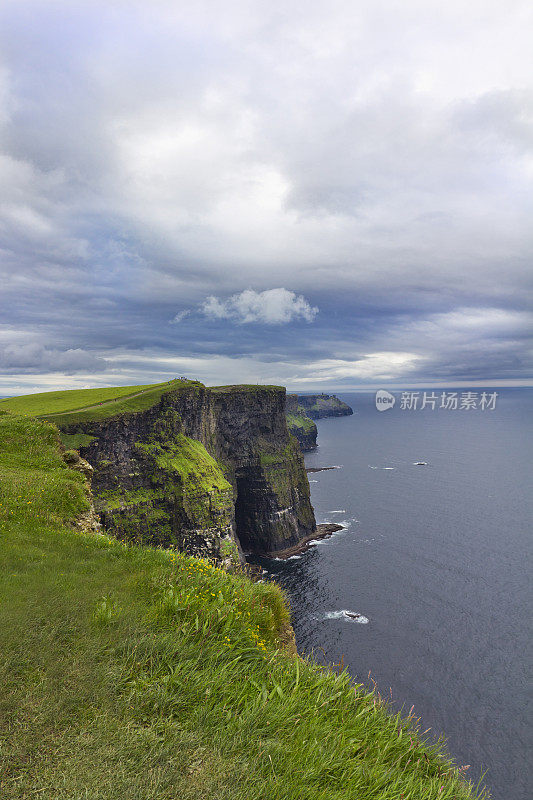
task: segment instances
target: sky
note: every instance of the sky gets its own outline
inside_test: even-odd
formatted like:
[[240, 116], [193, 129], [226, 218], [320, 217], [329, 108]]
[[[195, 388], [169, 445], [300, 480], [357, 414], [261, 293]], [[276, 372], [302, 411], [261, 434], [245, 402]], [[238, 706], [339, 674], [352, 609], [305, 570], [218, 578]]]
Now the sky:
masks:
[[533, 6], [529, 0], [326, 0], [224, 0], [67, 0], [0, 0], [0, 395], [85, 387], [150, 383], [184, 375], [209, 383], [279, 383], [297, 391], [378, 387], [532, 385], [533, 127]]

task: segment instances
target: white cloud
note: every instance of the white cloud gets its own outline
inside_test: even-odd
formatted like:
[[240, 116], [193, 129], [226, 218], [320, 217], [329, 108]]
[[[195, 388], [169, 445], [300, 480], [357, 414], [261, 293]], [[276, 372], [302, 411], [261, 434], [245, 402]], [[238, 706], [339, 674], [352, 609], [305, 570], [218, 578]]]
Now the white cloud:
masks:
[[253, 323], [262, 323], [272, 325], [286, 324], [296, 319], [302, 319], [308, 322], [312, 321], [318, 312], [318, 308], [311, 306], [304, 297], [281, 287], [260, 292], [248, 289], [232, 296], [224, 301], [214, 296], [209, 296], [200, 307], [205, 316], [215, 319], [230, 319], [240, 324]]
[[171, 321], [170, 319], [170, 324], [179, 324], [184, 319], [191, 314], [191, 311], [186, 309], [187, 310], [181, 310], [183, 311], [177, 313]]

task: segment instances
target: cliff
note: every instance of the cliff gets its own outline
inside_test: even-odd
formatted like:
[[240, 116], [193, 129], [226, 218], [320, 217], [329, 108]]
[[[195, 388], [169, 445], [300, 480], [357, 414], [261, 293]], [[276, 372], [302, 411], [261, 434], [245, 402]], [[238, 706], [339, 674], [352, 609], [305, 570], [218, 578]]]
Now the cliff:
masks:
[[286, 413], [287, 423], [290, 433], [298, 440], [301, 450], [306, 451], [317, 448], [317, 428], [315, 423], [307, 414], [305, 409], [298, 403], [298, 396], [294, 394], [288, 394], [286, 397]]
[[326, 417], [333, 417], [344, 416], [353, 414], [351, 407], [333, 395], [305, 395], [287, 394], [286, 399], [286, 412], [287, 424], [290, 432], [298, 441], [303, 452], [317, 448], [317, 428], [314, 420]]
[[353, 409], [334, 395], [319, 394], [315, 395], [298, 395], [298, 404], [304, 409], [308, 417], [314, 420], [327, 417], [334, 417], [352, 415]]
[[272, 553], [293, 546], [316, 530], [307, 477], [297, 443], [288, 431], [285, 416], [285, 390], [280, 387], [238, 386], [207, 388], [197, 382], [175, 381], [120, 398], [109, 400], [84, 409], [45, 416], [60, 428], [64, 446], [76, 449], [93, 468], [92, 487], [95, 505], [105, 528], [122, 540], [174, 547], [190, 554], [220, 556], [233, 543], [245, 552]]
[[35, 797], [61, 799], [86, 797], [113, 800], [125, 798], [195, 798], [313, 800], [356, 798], [443, 800], [483, 800], [485, 792], [470, 787], [439, 745], [426, 740], [413, 716], [404, 719], [377, 694], [350, 680], [347, 670], [329, 669], [295, 656], [290, 634], [289, 613], [282, 591], [273, 582], [253, 583], [242, 575], [231, 575], [207, 561], [167, 550], [124, 545], [115, 539], [78, 523], [91, 510], [86, 478], [92, 469], [72, 453], [61, 455], [57, 428], [34, 418], [0, 411], [0, 671], [3, 691], [0, 736], [2, 747], [1, 796], [6, 800]]

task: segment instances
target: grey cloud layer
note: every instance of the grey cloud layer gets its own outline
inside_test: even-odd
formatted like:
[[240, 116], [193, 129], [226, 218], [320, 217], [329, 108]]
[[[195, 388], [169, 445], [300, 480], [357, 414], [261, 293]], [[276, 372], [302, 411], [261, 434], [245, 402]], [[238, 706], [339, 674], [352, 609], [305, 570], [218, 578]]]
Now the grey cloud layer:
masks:
[[[305, 14], [285, 3], [229, 2], [221, 16], [219, 3], [6, 1], [0, 11], [0, 185], [0, 267], [3, 273], [3, 369], [15, 372], [99, 374], [107, 364], [107, 379], [126, 351], [140, 373], [164, 369], [160, 358], [208, 359], [207, 373], [219, 359], [279, 380], [365, 382], [375, 375], [455, 379], [523, 378], [531, 374], [524, 315], [529, 298], [532, 248], [533, 104], [529, 65], [533, 14], [528, 2], [452, 2], [441, 8], [418, 0], [401, 3], [310, 2]], [[244, 339], [236, 327], [253, 319]], [[293, 366], [270, 368], [278, 360]], [[187, 313], [202, 306], [207, 314]]]

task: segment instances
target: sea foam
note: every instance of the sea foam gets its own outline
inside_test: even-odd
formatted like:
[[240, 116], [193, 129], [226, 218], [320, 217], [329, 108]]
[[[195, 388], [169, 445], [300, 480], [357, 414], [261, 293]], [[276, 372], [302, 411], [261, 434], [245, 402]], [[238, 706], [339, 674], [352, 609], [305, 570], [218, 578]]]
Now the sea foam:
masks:
[[336, 611], [325, 612], [324, 619], [342, 619], [348, 622], [352, 622], [360, 624], [369, 624], [369, 619], [365, 616], [357, 612], [349, 610], [340, 610]]

